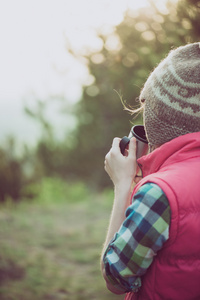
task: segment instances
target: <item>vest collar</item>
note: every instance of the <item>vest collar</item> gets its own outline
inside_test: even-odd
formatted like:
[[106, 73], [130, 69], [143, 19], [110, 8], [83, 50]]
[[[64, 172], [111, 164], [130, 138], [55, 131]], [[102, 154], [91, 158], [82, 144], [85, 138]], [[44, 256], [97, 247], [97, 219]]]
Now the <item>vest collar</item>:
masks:
[[138, 159], [138, 163], [142, 170], [143, 177], [156, 172], [162, 167], [166, 165], [170, 164], [174, 162], [182, 161], [189, 158], [200, 156], [200, 132], [196, 132], [194, 133], [190, 133], [176, 138], [162, 145], [149, 154]]

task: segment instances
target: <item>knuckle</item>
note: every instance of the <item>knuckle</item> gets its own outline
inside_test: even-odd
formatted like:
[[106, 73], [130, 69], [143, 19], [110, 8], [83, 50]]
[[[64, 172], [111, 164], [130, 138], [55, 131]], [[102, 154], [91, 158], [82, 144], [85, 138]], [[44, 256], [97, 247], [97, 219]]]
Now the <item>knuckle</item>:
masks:
[[108, 152], [105, 157], [105, 162], [109, 159], [110, 153], [111, 152]]
[[117, 156], [117, 152], [116, 149], [112, 149], [112, 151], [110, 153], [110, 157], [113, 158]]
[[116, 137], [114, 139], [115, 142], [119, 142], [120, 140], [120, 138]]

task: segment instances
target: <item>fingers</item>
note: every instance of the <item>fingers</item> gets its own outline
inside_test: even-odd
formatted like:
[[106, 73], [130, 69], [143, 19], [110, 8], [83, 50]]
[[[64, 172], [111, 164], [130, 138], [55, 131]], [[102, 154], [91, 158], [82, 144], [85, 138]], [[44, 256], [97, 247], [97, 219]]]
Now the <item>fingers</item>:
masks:
[[121, 153], [120, 148], [120, 143], [121, 139], [119, 138], [114, 138], [113, 141], [112, 146], [110, 150], [105, 157], [104, 166], [105, 171], [107, 172], [114, 184], [118, 184], [120, 182], [124, 181], [125, 177], [128, 180], [133, 180], [136, 174], [136, 154], [135, 156], [136, 148], [136, 142], [135, 138], [131, 139], [130, 142], [129, 149], [126, 150], [126, 154], [125, 156]]
[[[120, 150], [120, 146], [119, 146], [121, 139], [117, 137], [113, 139], [112, 146], [110, 150], [107, 154], [105, 158], [106, 160], [109, 159], [110, 155], [116, 155], [114, 154], [118, 155], [118, 154], [122, 155]], [[128, 156], [132, 158], [134, 155], [135, 157], [136, 149], [136, 140], [133, 136], [130, 140], [130, 142], [128, 148], [130, 149], [126, 149], [125, 152], [125, 156], [128, 157]]]
[[104, 169], [107, 173], [107, 163], [105, 158], [104, 165]]
[[116, 151], [119, 152], [120, 152], [120, 147], [119, 146], [121, 139], [117, 137], [115, 139], [114, 137], [112, 144], [112, 148], [111, 149]]
[[113, 139], [112, 146], [110, 150], [105, 157], [105, 161], [109, 160], [110, 156], [117, 155], [120, 153], [121, 154], [120, 148], [119, 145], [121, 139], [116, 137], [116, 138]]
[[133, 136], [130, 140], [129, 147], [129, 151], [128, 156], [132, 158], [133, 157], [135, 157], [136, 153], [136, 140]]
[[110, 175], [111, 171], [110, 173], [110, 164], [112, 164], [113, 159], [115, 159], [120, 154], [121, 156], [121, 153], [119, 145], [121, 139], [116, 137], [116, 138], [113, 139], [112, 146], [109, 152], [106, 154], [104, 164], [104, 168], [106, 172]]

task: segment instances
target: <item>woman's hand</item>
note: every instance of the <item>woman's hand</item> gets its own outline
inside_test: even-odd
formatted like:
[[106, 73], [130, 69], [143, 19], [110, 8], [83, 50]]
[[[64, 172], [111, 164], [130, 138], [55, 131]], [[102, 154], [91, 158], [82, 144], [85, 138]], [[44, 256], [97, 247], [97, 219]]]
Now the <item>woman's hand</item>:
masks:
[[114, 185], [116, 186], [122, 183], [123, 184], [124, 183], [128, 184], [129, 182], [131, 185], [136, 175], [137, 164], [136, 159], [136, 140], [133, 136], [130, 141], [128, 150], [126, 150], [125, 156], [121, 154], [120, 148], [119, 145], [121, 139], [119, 138], [114, 138], [111, 149], [108, 153], [105, 158], [105, 169], [108, 174], [113, 182]]
[[[136, 160], [136, 138], [131, 138], [129, 145], [129, 149], [125, 152], [125, 156], [123, 156], [120, 150], [119, 144], [121, 139], [119, 138], [114, 138], [112, 146], [105, 158], [105, 169], [108, 174], [113, 182], [115, 187], [114, 190], [114, 199], [113, 206], [106, 238], [102, 254], [104, 253], [111, 239], [119, 229], [125, 218], [125, 212], [127, 208], [130, 204], [131, 192], [131, 188], [133, 180], [136, 174], [137, 165]], [[103, 258], [103, 254], [102, 255], [101, 266], [104, 277], [107, 282], [107, 280], [104, 269]]]

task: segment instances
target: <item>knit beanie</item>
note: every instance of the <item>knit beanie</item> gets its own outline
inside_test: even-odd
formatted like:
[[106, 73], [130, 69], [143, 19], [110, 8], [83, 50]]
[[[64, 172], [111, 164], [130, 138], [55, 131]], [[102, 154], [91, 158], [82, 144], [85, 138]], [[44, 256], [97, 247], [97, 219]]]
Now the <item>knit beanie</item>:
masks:
[[194, 43], [183, 46], [171, 51], [167, 57], [158, 65], [148, 78], [140, 95], [140, 101], [144, 103], [144, 122], [146, 134], [150, 145], [159, 145], [169, 141], [179, 136], [189, 133], [200, 131], [200, 43]]

